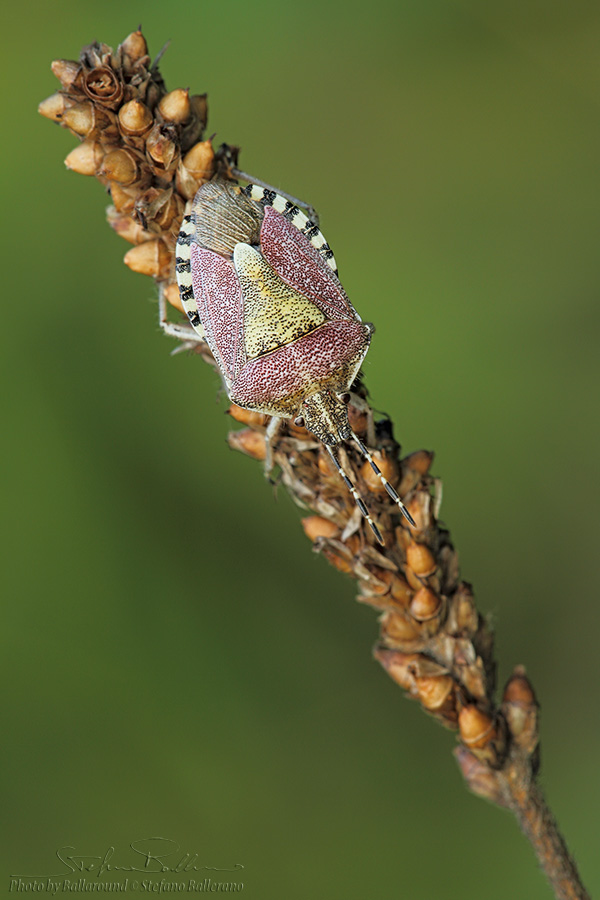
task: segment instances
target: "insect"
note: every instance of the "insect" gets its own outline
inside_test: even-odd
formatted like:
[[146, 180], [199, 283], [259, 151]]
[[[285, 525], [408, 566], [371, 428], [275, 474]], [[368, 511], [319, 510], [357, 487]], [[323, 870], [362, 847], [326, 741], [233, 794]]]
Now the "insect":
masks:
[[334, 449], [342, 442], [353, 441], [410, 523], [415, 523], [392, 485], [383, 476], [366, 447], [351, 428], [347, 413], [348, 393], [368, 350], [374, 326], [361, 320], [339, 282], [334, 255], [317, 225], [288, 199], [272, 190], [252, 184], [245, 188], [223, 181], [213, 181], [202, 186], [193, 200], [189, 214], [184, 217], [177, 244], [176, 269], [182, 305], [194, 330], [207, 342], [221, 372], [229, 398], [239, 406], [277, 417], [288, 417], [314, 434], [324, 445], [359, 508], [381, 545], [384, 539], [357, 490], [342, 466]]

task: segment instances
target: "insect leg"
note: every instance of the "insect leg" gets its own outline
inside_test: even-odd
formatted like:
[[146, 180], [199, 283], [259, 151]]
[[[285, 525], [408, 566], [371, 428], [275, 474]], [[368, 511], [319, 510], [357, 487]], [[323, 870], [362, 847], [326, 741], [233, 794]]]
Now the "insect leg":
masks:
[[177, 347], [173, 352], [173, 355], [188, 349], [192, 349], [199, 344], [205, 343], [202, 337], [187, 323], [175, 323], [168, 320], [168, 305], [165, 297], [164, 286], [160, 283], [158, 304], [159, 310], [159, 325], [164, 334], [170, 337], [175, 338], [182, 342], [181, 346]]
[[266, 190], [273, 191], [300, 208], [305, 210], [312, 221], [315, 225], [319, 226], [319, 217], [315, 209], [309, 204], [280, 189], [276, 188], [269, 184], [249, 174], [242, 171], [236, 167], [232, 167], [231, 172], [236, 178], [240, 178]]
[[273, 416], [270, 421], [266, 429], [265, 437], [266, 451], [266, 455], [264, 463], [264, 473], [266, 478], [269, 478], [273, 467], [273, 444], [279, 430], [282, 421], [281, 417]]
[[384, 547], [384, 542], [381, 534], [377, 526], [371, 516], [366, 505], [354, 485], [345, 472], [336, 456], [329, 445], [324, 445], [355, 501], [362, 514], [369, 524], [378, 542]]
[[401, 500], [397, 492], [381, 472], [371, 456], [370, 452], [354, 432], [352, 432], [352, 438], [358, 446], [363, 456], [370, 464], [373, 470], [380, 479], [385, 487], [389, 495], [399, 507], [402, 513], [409, 522], [416, 528], [416, 523]]

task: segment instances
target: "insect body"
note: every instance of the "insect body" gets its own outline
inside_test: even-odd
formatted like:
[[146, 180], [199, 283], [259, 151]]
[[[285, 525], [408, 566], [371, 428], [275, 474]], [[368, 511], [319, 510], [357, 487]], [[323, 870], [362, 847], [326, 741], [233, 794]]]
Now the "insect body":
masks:
[[346, 404], [348, 391], [369, 348], [374, 326], [362, 322], [339, 282], [333, 253], [317, 226], [290, 201], [275, 192], [251, 185], [244, 189], [227, 182], [214, 181], [203, 185], [195, 196], [189, 215], [185, 215], [177, 245], [176, 269], [182, 304], [194, 329], [207, 341], [223, 376], [229, 398], [239, 406], [274, 416], [293, 418], [322, 441], [361, 510], [381, 543], [381, 536], [364, 503], [344, 471], [332, 447], [352, 439], [380, 477], [408, 520], [413, 521], [391, 484], [383, 477], [365, 446], [350, 428]]

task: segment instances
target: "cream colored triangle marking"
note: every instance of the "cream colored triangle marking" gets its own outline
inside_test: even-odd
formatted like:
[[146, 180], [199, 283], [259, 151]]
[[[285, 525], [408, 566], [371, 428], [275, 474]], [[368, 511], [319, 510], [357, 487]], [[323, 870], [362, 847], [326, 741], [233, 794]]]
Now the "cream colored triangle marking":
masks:
[[274, 270], [254, 247], [244, 243], [238, 243], [234, 249], [233, 259], [244, 297], [244, 341], [248, 358], [253, 359], [294, 341], [314, 330], [326, 320], [326, 316], [312, 301], [284, 283]]

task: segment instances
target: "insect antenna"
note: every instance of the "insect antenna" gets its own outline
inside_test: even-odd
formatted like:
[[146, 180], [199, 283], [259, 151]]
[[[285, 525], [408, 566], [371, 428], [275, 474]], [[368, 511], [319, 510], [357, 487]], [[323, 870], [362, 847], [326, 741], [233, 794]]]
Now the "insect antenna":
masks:
[[414, 520], [394, 488], [385, 477], [380, 470], [373, 459], [369, 451], [356, 434], [352, 431], [352, 437], [364, 457], [370, 464], [375, 474], [379, 477], [386, 489], [389, 495], [399, 507], [404, 517], [408, 520], [410, 524], [416, 527], [416, 524]]
[[360, 511], [369, 524], [378, 542], [383, 546], [385, 545], [381, 534], [377, 526], [373, 520], [366, 505], [354, 485], [345, 472], [336, 456], [329, 445], [324, 445], [355, 501]]

